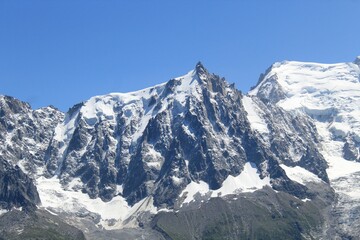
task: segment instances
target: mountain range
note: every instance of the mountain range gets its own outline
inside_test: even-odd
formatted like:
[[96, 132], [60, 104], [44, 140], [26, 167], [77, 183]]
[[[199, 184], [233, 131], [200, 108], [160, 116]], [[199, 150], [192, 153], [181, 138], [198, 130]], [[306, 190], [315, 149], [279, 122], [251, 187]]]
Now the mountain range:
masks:
[[[34, 110], [26, 103], [9, 96], [0, 96], [0, 233], [8, 239], [16, 239], [46, 236], [46, 230], [51, 229], [54, 238], [121, 239], [137, 238], [160, 239], [359, 239], [360, 194], [358, 181], [360, 174], [360, 63], [359, 56], [353, 63], [324, 64], [287, 61], [273, 64], [260, 78], [256, 85], [246, 95], [222, 78], [210, 72], [199, 62], [191, 72], [159, 85], [131, 93], [112, 93], [91, 98], [74, 106], [64, 113], [52, 106]], [[47, 219], [46, 223], [28, 225], [38, 218]]]

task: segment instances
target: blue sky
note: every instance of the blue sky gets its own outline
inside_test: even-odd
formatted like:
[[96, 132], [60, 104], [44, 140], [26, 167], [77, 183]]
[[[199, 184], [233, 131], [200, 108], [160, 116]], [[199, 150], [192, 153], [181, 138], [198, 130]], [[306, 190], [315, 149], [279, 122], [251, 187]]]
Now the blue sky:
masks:
[[59, 1], [43, 0], [0, 0], [0, 94], [10, 95], [28, 102], [35, 108], [52, 104], [64, 111], [76, 103], [86, 100], [92, 96], [114, 92], [128, 92], [151, 86], [184, 74], [194, 68], [197, 61], [201, 60], [208, 70], [224, 77], [244, 92], [256, 84], [260, 73], [264, 72], [273, 62], [285, 60], [312, 61], [331, 63], [353, 61], [360, 52], [360, 38], [359, 23], [360, 1], [354, 0], [233, 0], [184, 0], [180, 1], [158, 0], [68, 0]]

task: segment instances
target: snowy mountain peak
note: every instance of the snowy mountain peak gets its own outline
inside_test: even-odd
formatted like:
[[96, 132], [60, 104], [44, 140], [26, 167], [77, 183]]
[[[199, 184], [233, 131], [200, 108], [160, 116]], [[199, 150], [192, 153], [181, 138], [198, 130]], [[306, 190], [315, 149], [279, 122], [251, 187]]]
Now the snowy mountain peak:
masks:
[[[359, 220], [348, 217], [360, 206], [360, 194], [359, 190], [360, 154], [360, 56], [353, 62], [329, 64], [306, 62], [286, 62], [274, 64], [263, 76], [256, 87], [250, 91], [250, 95], [258, 96], [263, 102], [270, 101], [288, 112], [299, 114], [304, 114], [311, 118], [320, 137], [320, 151], [329, 166], [326, 170], [331, 185], [338, 195], [337, 211], [341, 213], [339, 218], [348, 222], [341, 226], [352, 230]], [[273, 96], [282, 96], [277, 98]]]
[[[251, 90], [249, 94], [258, 96], [262, 99], [273, 99], [274, 93], [282, 92], [282, 97], [277, 99], [274, 103], [288, 111], [300, 111], [311, 117], [315, 122], [320, 135], [323, 139], [323, 153], [325, 157], [330, 163], [330, 168], [328, 172], [330, 178], [334, 178], [339, 177], [339, 166], [343, 164], [347, 164], [345, 160], [360, 161], [360, 122], [358, 116], [360, 109], [360, 81], [360, 71], [359, 66], [353, 63], [346, 63], [326, 64], [306, 62], [288, 62], [280, 64], [274, 64], [254, 90]], [[344, 172], [347, 174], [359, 168], [355, 167]], [[334, 158], [339, 160], [333, 161]]]

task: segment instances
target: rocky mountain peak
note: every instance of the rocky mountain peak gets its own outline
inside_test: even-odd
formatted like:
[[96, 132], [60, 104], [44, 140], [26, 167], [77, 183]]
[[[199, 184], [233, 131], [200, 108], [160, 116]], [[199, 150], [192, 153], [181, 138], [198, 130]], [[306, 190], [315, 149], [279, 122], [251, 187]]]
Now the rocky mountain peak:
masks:
[[207, 70], [200, 61], [196, 64], [195, 69], [195, 71], [197, 75], [200, 79], [201, 80], [206, 80], [206, 78], [209, 74]]
[[15, 113], [13, 114], [23, 113], [29, 110], [30, 109], [30, 105], [27, 103], [21, 101], [13, 97], [4, 95], [1, 95], [0, 97], [0, 101], [1, 111], [0, 115], [2, 115], [6, 113]]

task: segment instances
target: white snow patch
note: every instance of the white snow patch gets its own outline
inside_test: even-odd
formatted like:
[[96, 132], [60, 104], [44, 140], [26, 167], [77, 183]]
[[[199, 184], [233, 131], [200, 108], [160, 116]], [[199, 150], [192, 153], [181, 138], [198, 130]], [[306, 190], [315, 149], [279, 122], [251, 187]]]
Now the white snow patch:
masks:
[[175, 176], [172, 176], [171, 178], [173, 182], [175, 185], [179, 185], [182, 181], [182, 179]]
[[161, 154], [161, 153], [155, 150], [152, 145], [147, 145], [147, 151], [145, 154], [144, 158], [146, 161], [146, 163], [149, 167], [154, 168], [158, 170], [160, 170], [163, 163], [164, 159]]
[[241, 192], [253, 192], [266, 186], [270, 186], [270, 178], [268, 177], [261, 179], [259, 174], [258, 169], [254, 163], [249, 162], [245, 163], [243, 171], [237, 176], [233, 176], [229, 175], [225, 180], [222, 185], [222, 187], [216, 190], [210, 190], [209, 185], [205, 182], [199, 180], [199, 183], [193, 182], [189, 183], [179, 196], [185, 197], [183, 204], [188, 203], [194, 201], [197, 194], [201, 196], [209, 195], [209, 197], [214, 197], [223, 196], [231, 194], [235, 194]]
[[195, 182], [190, 182], [182, 192], [180, 195], [181, 197], [186, 196], [186, 197], [183, 202], [183, 204], [192, 202], [194, 199], [195, 194], [197, 194], [204, 195], [210, 191], [209, 186], [206, 182], [202, 181], [199, 181], [199, 183]]
[[127, 213], [125, 217], [125, 221], [123, 222], [119, 222], [110, 228], [107, 229], [131, 228], [136, 228], [138, 227], [138, 223], [137, 219], [138, 215], [145, 212], [149, 212], [153, 214], [157, 214], [158, 210], [154, 205], [154, 201], [152, 196], [148, 196], [131, 207], [131, 208]]
[[122, 195], [123, 193], [123, 186], [121, 185], [117, 185], [116, 188], [116, 194], [118, 194]]
[[316, 121], [316, 127], [320, 136], [322, 136], [322, 146], [321, 153], [327, 161], [330, 167], [326, 170], [329, 177], [330, 181], [335, 180], [338, 178], [348, 176], [353, 173], [360, 172], [360, 162], [349, 161], [343, 158], [342, 154], [342, 150], [345, 143], [339, 140], [334, 140], [333, 135], [329, 129], [331, 125], [330, 123]]
[[[58, 179], [54, 177], [49, 179], [43, 177], [37, 178], [37, 186], [43, 208], [52, 214], [56, 215], [61, 212], [75, 213], [82, 212], [85, 210], [101, 215], [101, 219], [99, 225], [108, 230], [115, 229], [120, 229], [126, 227], [135, 227], [139, 226], [135, 223], [137, 215], [147, 211], [153, 214], [157, 214], [158, 210], [154, 205], [152, 195], [140, 201], [133, 206], [129, 206], [126, 201], [122, 196], [117, 196], [108, 202], [103, 202], [100, 198], [92, 199], [86, 194], [79, 192], [70, 190], [74, 182], [77, 183], [77, 179], [71, 182], [68, 187], [69, 190], [65, 190], [61, 185]], [[117, 187], [118, 192], [122, 192], [122, 186]], [[115, 219], [115, 225], [113, 222]]]
[[55, 216], [59, 215], [46, 208], [45, 209], [46, 211]]
[[76, 128], [76, 122], [79, 111], [77, 111], [77, 112], [71, 115], [71, 116], [67, 114], [64, 121], [58, 124], [55, 129], [54, 131], [54, 135], [53, 139], [59, 142], [59, 148], [57, 164], [57, 169], [55, 174], [58, 175], [63, 164], [64, 158], [64, 153], [72, 137]]
[[253, 192], [257, 190], [261, 189], [265, 186], [270, 186], [270, 177], [266, 177], [261, 180], [258, 169], [255, 163], [249, 162], [245, 163], [243, 171], [237, 176], [233, 176], [229, 175], [223, 183], [221, 188], [212, 192], [212, 197], [220, 196], [218, 195], [224, 196], [229, 194], [233, 194], [239, 192]]
[[0, 209], [0, 216], [8, 212], [8, 210], [4, 209]]
[[194, 134], [189, 128], [189, 126], [185, 125], [182, 126], [184, 131], [187, 135], [193, 137], [191, 138], [195, 139], [195, 135]]
[[180, 102], [182, 106], [185, 106], [187, 97], [191, 95], [195, 97], [196, 99], [201, 100], [201, 91], [199, 87], [198, 81], [195, 70], [192, 70], [185, 75], [174, 79], [176, 80], [181, 81], [179, 86], [177, 86], [174, 94], [174, 98], [179, 102]]
[[76, 178], [72, 179], [66, 187], [66, 190], [76, 190], [82, 187], [83, 184], [80, 178]]
[[70, 139], [75, 129], [75, 123], [77, 116], [78, 113], [74, 114], [70, 115], [72, 116], [67, 115], [64, 121], [56, 126], [54, 133], [54, 139], [60, 142]]
[[244, 96], [242, 100], [244, 108], [247, 113], [247, 116], [253, 130], [255, 130], [262, 134], [268, 134], [269, 130], [265, 121], [261, 116], [261, 110], [256, 104], [251, 97], [247, 96]]
[[86, 194], [79, 192], [71, 191], [67, 191], [63, 189], [58, 179], [54, 177], [49, 179], [43, 177], [37, 178], [37, 187], [40, 197], [42, 203], [42, 207], [46, 208], [47, 210], [51, 209], [54, 214], [57, 212], [70, 212], [75, 213], [80, 211], [84, 208], [91, 212], [98, 213], [101, 217], [101, 223], [104, 228], [108, 228], [111, 227], [107, 225], [107, 220], [114, 219], [120, 221], [124, 220], [127, 214], [131, 208], [128, 205], [124, 198], [118, 196], [114, 197], [111, 201], [107, 202], [103, 202], [100, 198], [92, 199]]
[[186, 167], [188, 168], [189, 164], [189, 160], [185, 160]]
[[298, 166], [292, 167], [287, 166], [283, 164], [281, 164], [280, 167], [285, 171], [287, 176], [292, 180], [297, 182], [303, 185], [306, 185], [307, 182], [322, 182], [322, 181], [319, 177], [314, 174], [303, 168]]

